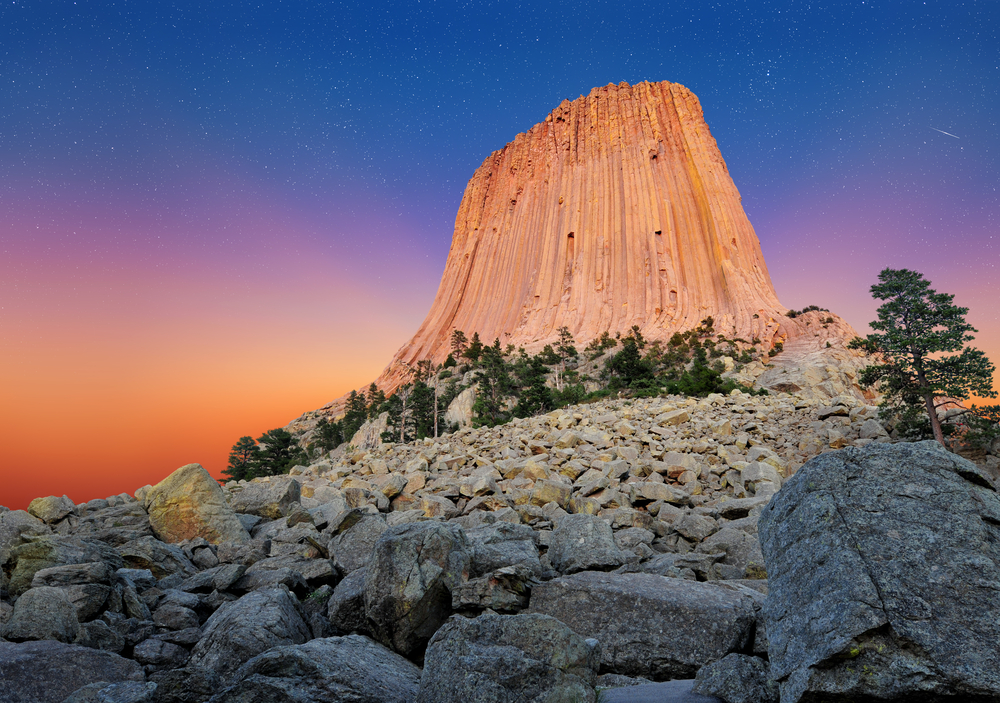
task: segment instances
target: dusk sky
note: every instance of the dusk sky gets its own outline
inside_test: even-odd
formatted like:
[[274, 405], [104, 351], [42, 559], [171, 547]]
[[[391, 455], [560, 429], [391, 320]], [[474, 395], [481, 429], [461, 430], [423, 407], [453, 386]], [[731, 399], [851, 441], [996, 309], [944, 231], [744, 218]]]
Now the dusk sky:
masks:
[[608, 83], [670, 80], [696, 93], [761, 243], [779, 299], [788, 307], [825, 306], [865, 332], [877, 306], [867, 291], [883, 267], [917, 269], [941, 292], [953, 293], [979, 331], [975, 345], [1000, 363], [1000, 199], [1000, 3], [992, 1], [584, 2], [118, 2], [7, 0], [0, 8], [0, 504], [21, 509], [35, 496], [68, 494], [76, 503], [156, 483], [182, 464], [198, 461], [218, 477], [240, 435], [259, 435], [374, 379], [423, 321], [440, 281], [463, 188], [484, 159], [568, 100]]

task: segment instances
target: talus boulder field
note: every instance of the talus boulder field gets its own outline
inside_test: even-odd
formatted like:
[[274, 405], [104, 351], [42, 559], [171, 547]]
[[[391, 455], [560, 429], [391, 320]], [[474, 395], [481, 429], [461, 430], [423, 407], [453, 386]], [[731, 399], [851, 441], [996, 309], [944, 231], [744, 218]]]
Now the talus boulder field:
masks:
[[979, 467], [930, 443], [895, 443], [876, 418], [877, 409], [847, 395], [834, 403], [780, 394], [760, 397], [736, 390], [726, 396], [609, 399], [411, 443], [383, 443], [369, 451], [322, 455], [282, 476], [233, 481], [197, 498], [226, 505], [249, 534], [213, 543], [201, 535], [166, 544], [141, 499], [117, 496], [81, 503], [53, 522], [0, 507], [0, 682], [0, 701], [156, 703], [322, 703], [329, 700], [496, 703], [557, 701], [759, 703], [845, 700], [891, 703], [1000, 700], [996, 607], [1000, 504], [992, 478], [1000, 459], [989, 455]]

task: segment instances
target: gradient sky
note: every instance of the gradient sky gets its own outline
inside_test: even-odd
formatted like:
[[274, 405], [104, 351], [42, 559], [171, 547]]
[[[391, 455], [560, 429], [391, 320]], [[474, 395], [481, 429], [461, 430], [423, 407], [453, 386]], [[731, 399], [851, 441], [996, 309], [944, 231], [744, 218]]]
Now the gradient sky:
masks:
[[821, 304], [864, 331], [876, 308], [867, 290], [885, 266], [919, 269], [939, 291], [954, 293], [979, 331], [976, 344], [999, 363], [1000, 153], [1000, 2], [979, 2], [621, 2], [201, 2], [7, 1], [0, 8], [0, 504], [17, 509], [36, 496], [65, 493], [78, 502], [154, 484], [180, 465], [197, 461], [219, 476], [231, 445], [243, 434], [258, 435], [373, 379], [421, 323], [437, 289], [464, 185], [484, 159], [560, 104], [607, 83], [671, 80], [696, 92], [758, 235], [780, 300], [790, 307]]

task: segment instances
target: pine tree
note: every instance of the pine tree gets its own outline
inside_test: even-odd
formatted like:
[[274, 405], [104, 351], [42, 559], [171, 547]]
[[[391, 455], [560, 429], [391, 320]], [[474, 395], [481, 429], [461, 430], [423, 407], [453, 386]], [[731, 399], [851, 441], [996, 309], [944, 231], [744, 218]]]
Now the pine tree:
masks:
[[307, 461], [304, 451], [298, 444], [293, 435], [283, 428], [276, 428], [268, 431], [258, 438], [259, 448], [258, 458], [252, 477], [284, 474], [297, 464]]
[[522, 387], [520, 391], [518, 401], [513, 410], [513, 416], [518, 417], [527, 417], [551, 410], [555, 407], [552, 392], [545, 381], [548, 368], [540, 356], [533, 356], [521, 367], [520, 380]]
[[331, 451], [344, 442], [340, 423], [336, 421], [331, 422], [328, 418], [322, 417], [317, 423], [314, 434], [315, 439], [313, 444], [319, 455], [325, 454]]
[[474, 363], [478, 363], [485, 348], [481, 341], [477, 332], [475, 332], [468, 347], [461, 355]]
[[358, 393], [355, 391], [351, 391], [345, 407], [345, 414], [341, 422], [342, 430], [345, 441], [349, 441], [365, 422], [368, 416], [368, 405], [364, 393]]
[[229, 458], [227, 468], [221, 472], [233, 480], [240, 480], [253, 478], [258, 461], [259, 449], [255, 440], [250, 436], [243, 436], [233, 446]]
[[367, 417], [369, 420], [374, 419], [383, 411], [382, 407], [386, 399], [385, 394], [382, 390], [378, 388], [373, 381], [368, 388], [368, 400]]
[[499, 339], [496, 339], [493, 346], [483, 347], [480, 357], [480, 368], [475, 377], [478, 387], [473, 408], [473, 425], [478, 426], [494, 426], [505, 422], [510, 418], [506, 408], [512, 385], [510, 375], [500, 347]]
[[953, 305], [953, 294], [940, 294], [930, 288], [930, 283], [917, 271], [886, 268], [879, 273], [879, 282], [870, 288], [873, 297], [884, 302], [877, 310], [878, 319], [870, 324], [874, 332], [851, 342], [850, 347], [879, 355], [881, 362], [864, 368], [858, 381], [865, 386], [877, 386], [884, 395], [882, 406], [886, 414], [912, 412], [920, 409], [926, 414], [934, 438], [944, 446], [944, 434], [935, 409], [934, 399], [943, 396], [966, 400], [971, 394], [993, 398], [992, 380], [995, 367], [980, 350], [964, 345], [974, 339], [971, 333], [978, 331], [965, 320], [968, 308]]
[[455, 329], [452, 334], [451, 339], [451, 347], [454, 357], [461, 357], [468, 345], [468, 340], [465, 334], [461, 330]]

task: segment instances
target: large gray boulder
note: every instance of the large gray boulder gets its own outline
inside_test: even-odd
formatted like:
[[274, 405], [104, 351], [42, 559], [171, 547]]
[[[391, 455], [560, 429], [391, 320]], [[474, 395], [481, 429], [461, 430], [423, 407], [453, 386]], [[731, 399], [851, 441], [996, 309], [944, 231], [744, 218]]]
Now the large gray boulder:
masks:
[[601, 643], [602, 671], [656, 680], [693, 677], [699, 668], [732, 652], [743, 651], [752, 641], [755, 619], [753, 600], [737, 590], [717, 585], [641, 573], [582, 572], [534, 586], [529, 610], [557, 617], [581, 636], [596, 639]]
[[456, 525], [433, 522], [420, 522], [399, 525], [384, 532], [376, 544], [372, 558], [366, 569], [364, 599], [369, 628], [377, 640], [405, 656], [419, 658], [433, 634], [451, 615], [452, 592], [460, 583], [467, 581], [470, 561], [469, 546], [464, 531]]
[[330, 623], [337, 632], [344, 634], [367, 630], [364, 601], [364, 594], [366, 569], [362, 568], [352, 572], [337, 584], [328, 602], [327, 616]]
[[770, 678], [768, 663], [761, 658], [734, 653], [701, 668], [697, 674], [693, 692], [699, 694], [718, 697], [727, 703], [779, 703], [778, 685]]
[[54, 523], [75, 512], [76, 507], [73, 501], [64, 495], [60, 497], [53, 496], [34, 498], [27, 507], [28, 512], [46, 523]]
[[142, 569], [149, 570], [155, 577], [159, 579], [175, 574], [186, 576], [196, 573], [197, 569], [180, 547], [162, 542], [154, 537], [146, 536], [128, 542], [118, 547], [118, 552], [126, 565], [132, 569]]
[[18, 644], [0, 641], [0, 692], [4, 703], [60, 703], [77, 690], [91, 683], [102, 682], [144, 681], [143, 669], [139, 664], [112, 653], [85, 647], [45, 640]]
[[36, 571], [66, 565], [105, 562], [113, 571], [124, 566], [121, 557], [115, 549], [100, 541], [64, 536], [49, 536], [33, 537], [27, 542], [17, 545], [10, 550], [2, 566], [4, 571], [10, 574], [8, 589], [11, 595], [16, 597], [30, 588]]
[[17, 642], [28, 640], [54, 640], [65, 643], [73, 643], [81, 636], [81, 630], [76, 608], [62, 588], [46, 587], [31, 588], [20, 596], [15, 603], [12, 615], [9, 621], [0, 631], [5, 639]]
[[[49, 535], [52, 531], [43, 521], [33, 516], [23, 509], [4, 512], [0, 511], [0, 567], [6, 562], [10, 554], [11, 549], [21, 544], [24, 537]], [[4, 580], [5, 576], [0, 576], [0, 583]]]
[[1000, 700], [1000, 639], [997, 626], [998, 594], [1000, 583], [1000, 498], [985, 475], [973, 464], [944, 450], [935, 441], [910, 444], [877, 444], [822, 454], [804, 465], [763, 510], [758, 529], [769, 575], [769, 593], [764, 606], [771, 674], [780, 683], [782, 703], [822, 699], [952, 701]]
[[570, 574], [587, 570], [610, 570], [621, 566], [634, 557], [620, 549], [615, 542], [613, 532], [609, 523], [595, 516], [581, 513], [562, 517], [551, 536], [548, 552], [549, 559], [553, 567], [561, 573]]
[[555, 618], [537, 614], [503, 615], [488, 613], [472, 619], [455, 616], [436, 632], [427, 649], [417, 703], [535, 703], [563, 701], [593, 702], [596, 696], [593, 686], [599, 664], [598, 645], [587, 641]]
[[522, 565], [533, 574], [540, 574], [542, 570], [538, 549], [535, 543], [535, 533], [529, 526], [525, 525], [500, 522], [466, 531], [471, 548], [470, 576], [475, 577], [483, 576], [508, 566]]
[[222, 542], [243, 543], [249, 540], [250, 536], [226, 501], [224, 493], [216, 480], [199, 464], [189, 464], [179, 468], [162, 481], [148, 490], [142, 501], [148, 512], [150, 526], [155, 535], [164, 542], [172, 543], [200, 537], [215, 545]]
[[248, 661], [234, 674], [232, 683], [226, 690], [211, 698], [211, 703], [299, 703], [305, 701], [349, 701], [353, 703], [412, 703], [416, 696], [420, 680], [420, 669], [401, 656], [364, 636], [350, 635], [313, 640], [301, 645], [276, 647]]
[[230, 604], [221, 606], [205, 623], [203, 638], [195, 645], [188, 666], [213, 669], [224, 681], [232, 676], [239, 666], [272, 647], [305, 643], [311, 636], [308, 626], [302, 616], [300, 607], [294, 596], [283, 586], [255, 591]]
[[375, 544], [379, 538], [388, 528], [385, 519], [378, 515], [364, 515], [356, 522], [337, 534], [329, 541], [328, 552], [341, 573], [348, 574], [366, 566], [370, 560]]
[[117, 683], [97, 682], [83, 687], [64, 699], [63, 703], [154, 703], [157, 690], [157, 684], [152, 682], [126, 681]]
[[293, 503], [299, 503], [301, 494], [299, 484], [293, 476], [284, 475], [255, 480], [247, 484], [238, 492], [233, 494], [230, 499], [230, 505], [236, 512], [256, 515], [267, 519], [274, 520], [285, 516]]

